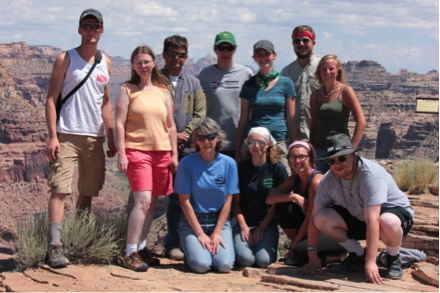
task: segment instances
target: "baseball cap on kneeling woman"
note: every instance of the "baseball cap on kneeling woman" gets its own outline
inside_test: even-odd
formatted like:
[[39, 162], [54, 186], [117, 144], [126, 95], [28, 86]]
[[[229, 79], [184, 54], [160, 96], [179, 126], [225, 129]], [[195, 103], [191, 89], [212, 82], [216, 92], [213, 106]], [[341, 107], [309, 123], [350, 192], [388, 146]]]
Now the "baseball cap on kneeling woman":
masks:
[[319, 159], [316, 161], [326, 161], [327, 159], [342, 156], [347, 155], [352, 153], [363, 149], [359, 147], [355, 148], [352, 147], [351, 142], [351, 141], [348, 135], [341, 133], [342, 134], [337, 134], [332, 136], [328, 136], [327, 139], [327, 156], [324, 158]]
[[215, 46], [216, 46], [222, 43], [228, 43], [234, 46], [236, 46], [236, 43], [235, 38], [233, 34], [227, 31], [225, 31], [218, 34], [217, 35], [215, 39]]

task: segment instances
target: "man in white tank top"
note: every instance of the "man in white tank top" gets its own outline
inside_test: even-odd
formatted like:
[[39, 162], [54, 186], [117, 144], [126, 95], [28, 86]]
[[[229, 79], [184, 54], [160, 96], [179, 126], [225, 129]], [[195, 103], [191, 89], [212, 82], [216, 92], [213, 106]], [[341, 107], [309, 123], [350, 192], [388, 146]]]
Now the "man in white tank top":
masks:
[[50, 171], [48, 182], [52, 192], [49, 202], [49, 259], [51, 266], [56, 267], [66, 266], [71, 262], [64, 256], [60, 237], [62, 225], [64, 218], [64, 206], [66, 194], [71, 194], [71, 183], [73, 175], [74, 163], [78, 163], [78, 189], [79, 193], [76, 208], [83, 211], [90, 210], [92, 197], [97, 197], [105, 179], [105, 156], [103, 146], [107, 134], [109, 150], [106, 154], [110, 157], [115, 157], [116, 151], [113, 136], [113, 123], [112, 110], [109, 91], [109, 82], [111, 66], [111, 60], [103, 54], [101, 62], [96, 67], [85, 83], [70, 97], [62, 107], [59, 122], [56, 122], [56, 110], [55, 106], [59, 95], [64, 99], [69, 92], [84, 79], [94, 62], [99, 40], [104, 33], [103, 18], [100, 12], [94, 9], [87, 9], [80, 16], [78, 32], [81, 37], [81, 45], [67, 52], [63, 52], [56, 58], [49, 84], [46, 105], [46, 121], [49, 135], [45, 153], [49, 159]]

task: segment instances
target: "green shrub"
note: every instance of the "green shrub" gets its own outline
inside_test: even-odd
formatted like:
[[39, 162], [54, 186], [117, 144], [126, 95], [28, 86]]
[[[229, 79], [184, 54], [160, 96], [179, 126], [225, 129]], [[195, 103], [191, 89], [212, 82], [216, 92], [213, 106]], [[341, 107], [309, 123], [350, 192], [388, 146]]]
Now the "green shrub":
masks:
[[[116, 262], [120, 262], [125, 248], [127, 225], [126, 217], [124, 213], [113, 215], [109, 215], [104, 211], [98, 211], [91, 216], [84, 212], [79, 212], [77, 216], [67, 216], [63, 224], [63, 228], [61, 236], [65, 256], [73, 263], [93, 264], [106, 264]], [[49, 224], [47, 212], [32, 215], [27, 221], [20, 223], [17, 230], [18, 238], [18, 243], [16, 249], [16, 256], [15, 260], [18, 270], [22, 271], [45, 260], [47, 253]]]
[[438, 165], [437, 167], [433, 162], [433, 161], [427, 158], [418, 158], [420, 159], [406, 161], [397, 166], [394, 172], [393, 176], [396, 183], [401, 190], [415, 195], [425, 193], [427, 190], [427, 185], [434, 184], [438, 183], [439, 173]]

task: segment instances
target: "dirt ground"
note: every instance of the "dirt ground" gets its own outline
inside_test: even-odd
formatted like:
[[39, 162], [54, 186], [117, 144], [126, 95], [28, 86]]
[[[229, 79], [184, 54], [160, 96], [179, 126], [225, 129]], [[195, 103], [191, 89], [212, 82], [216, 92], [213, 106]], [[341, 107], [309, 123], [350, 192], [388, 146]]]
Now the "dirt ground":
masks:
[[[177, 292], [185, 291], [214, 292], [305, 292], [327, 291], [350, 292], [439, 292], [438, 247], [438, 237], [436, 257], [429, 257], [428, 262], [414, 264], [411, 268], [404, 269], [404, 279], [399, 281], [384, 279], [386, 285], [377, 285], [367, 282], [363, 270], [346, 275], [332, 274], [328, 268], [319, 273], [305, 276], [294, 267], [285, 266], [282, 258], [267, 269], [246, 268], [234, 269], [230, 274], [223, 274], [212, 272], [202, 275], [193, 273], [183, 263], [161, 258], [161, 265], [152, 267], [146, 273], [136, 273], [118, 266], [111, 265], [105, 266], [93, 266], [71, 265], [67, 268], [57, 269], [52, 269], [45, 264], [22, 272], [14, 272], [13, 256], [0, 253], [0, 292], [28, 292], [32, 291], [47, 292], [66, 292], [85, 291], [108, 292], [130, 291]], [[428, 195], [419, 196], [409, 196], [416, 213], [416, 224], [429, 218], [432, 223], [436, 223], [438, 232], [438, 196]], [[385, 277], [385, 268], [380, 268], [381, 275]]]

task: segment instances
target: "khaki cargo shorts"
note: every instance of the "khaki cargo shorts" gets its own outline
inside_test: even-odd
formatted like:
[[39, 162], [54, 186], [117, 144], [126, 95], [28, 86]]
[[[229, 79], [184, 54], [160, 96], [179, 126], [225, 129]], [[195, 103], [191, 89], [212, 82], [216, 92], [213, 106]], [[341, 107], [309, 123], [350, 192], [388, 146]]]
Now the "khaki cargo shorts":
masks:
[[103, 186], [105, 178], [105, 155], [103, 145], [105, 141], [105, 137], [94, 137], [78, 135], [59, 133], [58, 138], [60, 145], [60, 154], [56, 161], [51, 166], [47, 184], [51, 189], [52, 193], [57, 193], [72, 194], [71, 186], [75, 163], [77, 162], [78, 166], [78, 190], [80, 194], [91, 197], [97, 197]]

